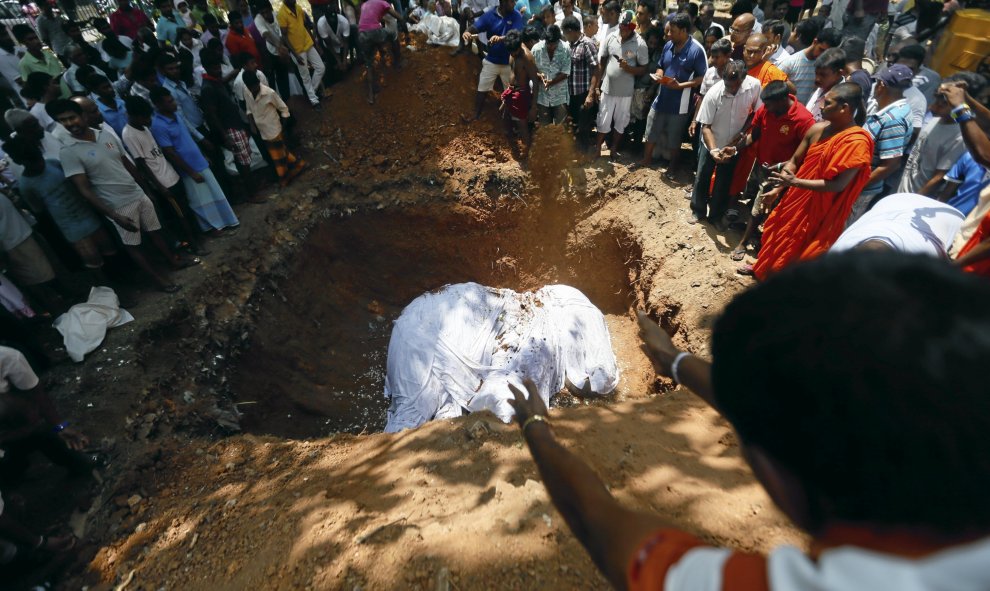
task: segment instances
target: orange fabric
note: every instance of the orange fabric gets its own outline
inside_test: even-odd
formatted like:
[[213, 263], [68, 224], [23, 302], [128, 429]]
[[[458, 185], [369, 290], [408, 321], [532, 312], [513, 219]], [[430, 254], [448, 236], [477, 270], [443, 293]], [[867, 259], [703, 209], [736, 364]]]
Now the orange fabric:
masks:
[[813, 258], [825, 252], [840, 235], [853, 205], [868, 180], [874, 144], [872, 137], [862, 127], [854, 126], [825, 140], [810, 146], [796, 175], [800, 179], [831, 179], [850, 168], [858, 168], [859, 172], [843, 191], [834, 194], [790, 187], [765, 223], [761, 250], [753, 271], [760, 280], [794, 262]]
[[778, 80], [786, 82], [789, 79], [785, 73], [772, 63], [765, 60], [762, 64], [755, 66], [748, 71], [748, 75], [752, 76], [760, 81], [761, 88], [764, 88], [769, 82]]
[[627, 569], [627, 587], [629, 591], [654, 591], [663, 589], [665, 578], [669, 569], [681, 559], [689, 550], [707, 545], [693, 535], [678, 530], [665, 528], [655, 532], [642, 544], [634, 555]]
[[[729, 194], [733, 196], [743, 193], [757, 158], [757, 143], [754, 144], [740, 151], [737, 157], [737, 163], [733, 173], [733, 178], [730, 185]], [[748, 75], [758, 79], [762, 89], [770, 82], [779, 80], [785, 82], [789, 79], [786, 74], [769, 61], [764, 61], [762, 64], [755, 66], [748, 71]]]
[[[986, 239], [990, 239], [990, 214], [987, 214], [969, 240], [959, 252], [956, 258], [962, 257]], [[967, 272], [990, 277], [990, 259], [985, 259], [962, 268]]]
[[722, 591], [770, 591], [766, 556], [734, 552], [727, 559], [723, 569]]

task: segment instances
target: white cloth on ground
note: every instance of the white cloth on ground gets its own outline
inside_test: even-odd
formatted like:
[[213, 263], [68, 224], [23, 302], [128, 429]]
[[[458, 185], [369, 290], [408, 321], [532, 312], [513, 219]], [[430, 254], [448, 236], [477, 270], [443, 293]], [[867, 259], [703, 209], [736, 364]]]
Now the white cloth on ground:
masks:
[[107, 329], [123, 325], [134, 320], [132, 315], [119, 307], [119, 299], [110, 287], [92, 287], [86, 303], [75, 305], [55, 320], [54, 327], [62, 334], [67, 352], [71, 359], [77, 362], [83, 361], [85, 355], [99, 347], [105, 337]]
[[914, 254], [923, 254], [939, 258], [946, 258], [948, 249], [961, 226], [965, 216], [954, 207], [928, 197], [911, 193], [900, 193], [886, 196], [844, 231], [830, 249], [831, 253], [853, 249], [864, 242], [873, 240], [886, 243], [896, 251]]
[[564, 285], [546, 286], [535, 292], [517, 293], [511, 290], [490, 288], [474, 283], [447, 285], [438, 291], [426, 293], [413, 300], [396, 320], [389, 343], [385, 395], [391, 399], [385, 432], [396, 432], [421, 425], [430, 420], [457, 417], [468, 412], [490, 410], [503, 422], [509, 422], [515, 412], [507, 402], [512, 396], [507, 384], [523, 389], [523, 378], [532, 379], [545, 403], [567, 384], [590, 395], [606, 395], [618, 385], [619, 373], [603, 314], [578, 290]]
[[454, 47], [459, 46], [459, 24], [455, 19], [446, 16], [442, 17], [432, 14], [427, 14], [422, 17], [419, 23], [409, 26], [410, 31], [423, 33], [427, 36], [427, 44]]

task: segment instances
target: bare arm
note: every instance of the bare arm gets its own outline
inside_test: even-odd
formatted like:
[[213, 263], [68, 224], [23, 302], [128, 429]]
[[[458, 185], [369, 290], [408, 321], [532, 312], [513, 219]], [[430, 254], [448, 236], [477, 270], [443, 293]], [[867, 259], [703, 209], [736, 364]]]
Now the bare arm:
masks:
[[944, 95], [949, 104], [953, 109], [967, 103], [975, 118], [959, 124], [965, 144], [976, 162], [984, 166], [990, 166], [990, 139], [979, 125], [990, 126], [990, 111], [967, 94], [966, 89], [961, 86], [953, 84], [942, 84], [937, 91]]
[[872, 184], [885, 179], [898, 170], [901, 166], [903, 156], [898, 156], [898, 157], [881, 160], [879, 165], [871, 171], [868, 184]]
[[135, 162], [138, 173], [143, 176], [146, 182], [158, 193], [167, 193], [168, 189], [163, 186], [151, 170], [144, 158], [135, 158]]
[[710, 124], [702, 124], [702, 139], [706, 148], [711, 152], [717, 151], [718, 147]]
[[928, 182], [924, 184], [918, 192], [919, 194], [927, 196], [933, 196], [937, 188], [944, 178], [948, 171], [946, 170], [936, 170], [932, 177]]
[[161, 148], [165, 157], [172, 165], [192, 178], [197, 182], [203, 182], [203, 177], [184, 160], [172, 146], [171, 146]]
[[946, 202], [953, 197], [961, 183], [947, 179], [942, 189], [938, 194], [937, 199], [942, 202]]
[[837, 192], [843, 190], [856, 176], [859, 172], [859, 168], [850, 168], [840, 173], [831, 179], [801, 179], [794, 176], [790, 171], [786, 169], [776, 173], [771, 174], [771, 179], [784, 187], [795, 187], [818, 192]]
[[985, 239], [964, 255], [955, 260], [954, 262], [957, 266], [964, 267], [990, 258], [990, 240]]
[[527, 421], [534, 415], [547, 416], [547, 410], [534, 384], [526, 379], [527, 398], [521, 391], [510, 385], [514, 398], [512, 404], [516, 411], [516, 419], [523, 427], [523, 434], [551, 500], [572, 531], [588, 552], [594, 562], [616, 589], [626, 590], [626, 570], [637, 549], [651, 532], [668, 525], [665, 521], [654, 515], [635, 512], [621, 506], [611, 495], [603, 482], [585, 462], [558, 443], [548, 423], [543, 421]]
[[138, 227], [133, 224], [129, 219], [118, 214], [104, 203], [96, 194], [86, 174], [77, 174], [69, 177], [72, 181], [78, 191], [91, 206], [103, 215], [114, 221], [122, 227], [129, 231], [137, 231]]

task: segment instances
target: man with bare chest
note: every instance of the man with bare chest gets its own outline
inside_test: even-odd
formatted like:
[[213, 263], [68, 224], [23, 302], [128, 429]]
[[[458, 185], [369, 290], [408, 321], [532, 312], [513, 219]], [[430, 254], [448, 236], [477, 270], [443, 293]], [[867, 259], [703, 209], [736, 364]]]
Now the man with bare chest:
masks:
[[510, 140], [514, 131], [524, 144], [523, 160], [527, 157], [531, 141], [528, 123], [535, 121], [537, 112], [536, 94], [539, 90], [538, 75], [536, 64], [530, 49], [523, 44], [521, 34], [514, 30], [506, 34], [504, 42], [509, 53], [512, 73], [509, 87], [502, 93], [503, 109], [503, 118]]

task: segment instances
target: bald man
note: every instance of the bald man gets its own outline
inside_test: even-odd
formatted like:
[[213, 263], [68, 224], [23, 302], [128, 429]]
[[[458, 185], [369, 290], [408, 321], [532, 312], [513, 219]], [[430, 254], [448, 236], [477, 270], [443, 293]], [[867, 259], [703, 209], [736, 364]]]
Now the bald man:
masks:
[[734, 46], [730, 57], [734, 60], [742, 60], [743, 58], [745, 44], [749, 37], [754, 31], [757, 22], [753, 14], [749, 13], [743, 13], [734, 20], [729, 30], [729, 38]]
[[772, 81], [778, 80], [786, 82], [788, 77], [768, 59], [770, 46], [768, 38], [764, 35], [757, 33], [749, 36], [744, 45], [743, 59], [748, 69], [748, 74], [759, 80], [762, 88]]

